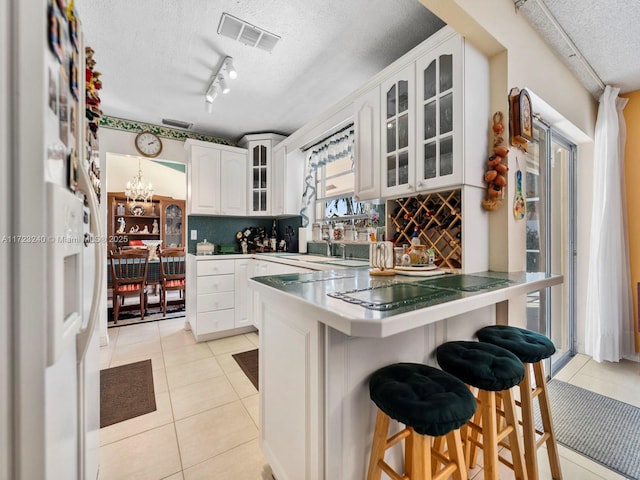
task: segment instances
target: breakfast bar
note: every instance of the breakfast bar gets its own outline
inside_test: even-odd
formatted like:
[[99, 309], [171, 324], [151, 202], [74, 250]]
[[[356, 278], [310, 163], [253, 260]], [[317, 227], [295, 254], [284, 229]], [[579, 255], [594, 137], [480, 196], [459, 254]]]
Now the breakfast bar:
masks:
[[[252, 278], [250, 282], [260, 333], [260, 405], [261, 441], [264, 454], [278, 480], [352, 479], [365, 477], [375, 419], [375, 408], [369, 399], [368, 378], [372, 372], [388, 364], [406, 361], [435, 366], [434, 352], [437, 346], [449, 340], [473, 339], [473, 333], [483, 326], [509, 322], [501, 313], [510, 299], [562, 283], [562, 276], [520, 272], [514, 273], [487, 272], [420, 277], [405, 276], [379, 277], [370, 276], [367, 269], [358, 268]], [[389, 464], [400, 460], [389, 451]]]

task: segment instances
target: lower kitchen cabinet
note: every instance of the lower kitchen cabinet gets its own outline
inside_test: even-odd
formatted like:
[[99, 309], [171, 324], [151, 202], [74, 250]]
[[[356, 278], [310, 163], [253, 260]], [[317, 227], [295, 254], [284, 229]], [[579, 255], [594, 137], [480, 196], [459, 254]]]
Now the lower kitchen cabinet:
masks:
[[249, 279], [255, 276], [276, 275], [291, 273], [302, 273], [310, 271], [309, 269], [251, 258], [226, 259], [218, 257], [198, 257], [188, 254], [187, 289], [187, 319], [197, 342], [206, 341], [252, 331], [258, 328], [257, 320], [254, 315], [254, 305], [257, 300], [248, 285]]

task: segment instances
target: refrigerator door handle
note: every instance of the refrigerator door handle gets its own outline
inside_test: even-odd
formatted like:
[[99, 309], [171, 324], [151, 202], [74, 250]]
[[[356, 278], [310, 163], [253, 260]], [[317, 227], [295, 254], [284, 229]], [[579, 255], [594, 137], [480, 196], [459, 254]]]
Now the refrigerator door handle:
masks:
[[94, 252], [95, 258], [94, 281], [94, 287], [90, 312], [86, 328], [82, 329], [76, 336], [77, 356], [77, 362], [79, 363], [83, 361], [86, 355], [93, 331], [96, 326], [101, 297], [102, 292], [105, 260], [102, 246], [100, 240], [104, 238], [99, 219], [99, 214], [98, 201], [86, 168], [78, 168], [78, 184], [79, 188], [85, 195], [87, 199], [90, 212], [90, 230], [94, 237]]

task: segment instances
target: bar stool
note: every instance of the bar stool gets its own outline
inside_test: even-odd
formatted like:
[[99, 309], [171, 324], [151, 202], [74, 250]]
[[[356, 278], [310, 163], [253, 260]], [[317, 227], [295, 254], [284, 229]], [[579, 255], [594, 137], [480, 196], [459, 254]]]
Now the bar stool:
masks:
[[[441, 480], [452, 476], [456, 480], [468, 480], [467, 470], [459, 428], [472, 417], [476, 409], [476, 402], [470, 391], [460, 380], [436, 368], [414, 363], [397, 363], [382, 368], [373, 373], [369, 380], [370, 397], [378, 408], [368, 471], [366, 480], [380, 480], [382, 471], [395, 480]], [[384, 461], [385, 450], [405, 439], [404, 475], [400, 475]], [[432, 438], [446, 436], [447, 446], [446, 456], [440, 449], [432, 448]], [[389, 425], [392, 418], [405, 425], [404, 429], [388, 438]]]
[[[455, 376], [470, 386], [477, 389], [478, 410], [473, 420], [468, 423], [468, 429], [464, 436], [466, 461], [469, 467], [475, 466], [476, 446], [481, 446], [483, 453], [484, 480], [498, 480], [498, 461], [502, 462], [513, 470], [517, 479], [525, 480], [527, 477], [518, 429], [518, 421], [515, 411], [515, 403], [511, 389], [521, 381], [524, 376], [524, 366], [518, 358], [507, 350], [488, 343], [465, 341], [452, 341], [440, 345], [436, 350], [437, 361], [443, 370]], [[498, 454], [499, 445], [507, 447], [511, 450], [511, 462]], [[499, 411], [497, 407], [496, 396], [499, 392], [505, 411]], [[498, 421], [498, 414], [504, 417], [504, 421]], [[482, 435], [482, 441], [478, 441], [478, 433]], [[508, 436], [509, 443], [502, 442]]]
[[[511, 326], [496, 325], [482, 328], [476, 334], [480, 341], [497, 345], [508, 350], [517, 356], [525, 364], [525, 376], [519, 385], [521, 398], [518, 403], [521, 407], [525, 456], [529, 480], [538, 480], [537, 450], [546, 443], [548, 457], [553, 480], [561, 480], [562, 476], [557, 446], [552, 421], [543, 360], [552, 356], [556, 350], [552, 342], [544, 335], [531, 331]], [[533, 402], [537, 398], [544, 431], [536, 431], [534, 419], [534, 411]], [[535, 388], [533, 388], [530, 370], [532, 367], [535, 379]], [[541, 439], [536, 440], [536, 433], [541, 434]]]

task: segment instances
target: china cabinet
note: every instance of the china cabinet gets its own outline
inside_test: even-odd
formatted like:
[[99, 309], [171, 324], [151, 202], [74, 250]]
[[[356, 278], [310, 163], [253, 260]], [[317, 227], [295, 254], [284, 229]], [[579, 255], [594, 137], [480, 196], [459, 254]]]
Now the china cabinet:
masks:
[[127, 198], [123, 192], [108, 192], [108, 237], [107, 242], [109, 250], [116, 250], [121, 247], [134, 245], [140, 242], [160, 242], [161, 247], [185, 245], [185, 229], [183, 221], [183, 216], [185, 208], [185, 201], [163, 196], [154, 196], [152, 201], [144, 202], [140, 201], [136, 202], [127, 201]]
[[247, 214], [246, 191], [247, 153], [246, 149], [210, 143], [196, 140], [189, 139], [184, 142], [188, 160], [187, 177], [187, 208], [188, 214], [197, 215], [218, 215], [243, 216]]
[[186, 230], [184, 222], [186, 220], [184, 215], [185, 209], [185, 200], [161, 200], [160, 205], [162, 213], [162, 247], [182, 247], [186, 245]]

